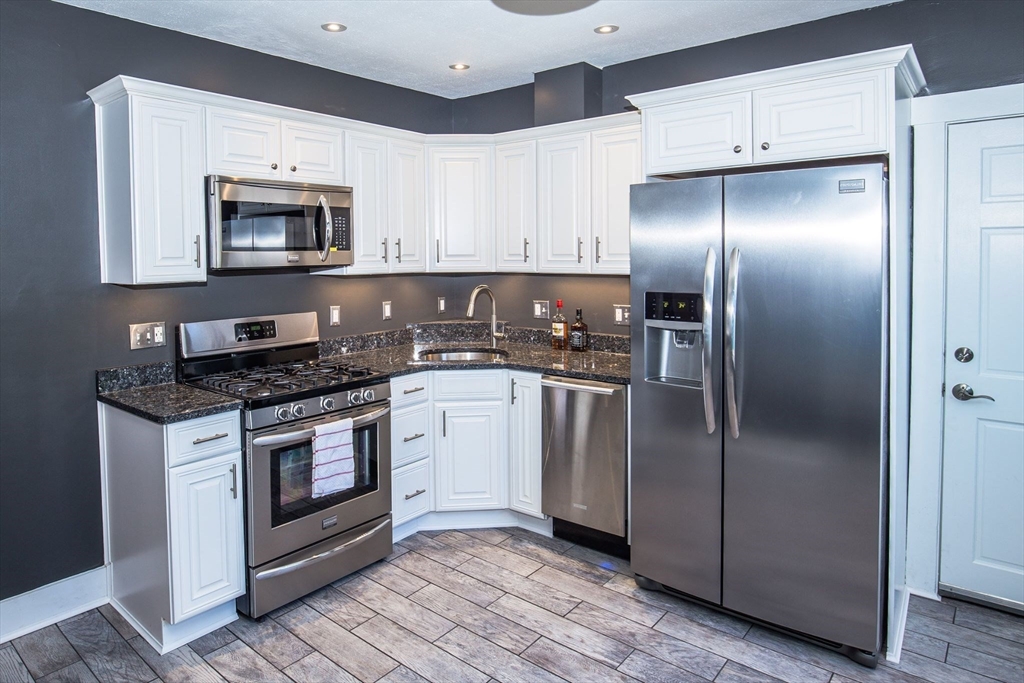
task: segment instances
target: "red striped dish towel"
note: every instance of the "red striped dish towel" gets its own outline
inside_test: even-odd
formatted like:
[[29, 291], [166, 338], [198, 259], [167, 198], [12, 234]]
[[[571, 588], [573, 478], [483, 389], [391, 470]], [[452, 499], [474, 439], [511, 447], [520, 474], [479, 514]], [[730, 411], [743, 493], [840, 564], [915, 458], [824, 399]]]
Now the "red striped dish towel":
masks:
[[312, 497], [317, 498], [338, 493], [354, 486], [354, 459], [352, 439], [352, 419], [343, 419], [333, 422], [316, 426], [313, 441], [313, 488]]

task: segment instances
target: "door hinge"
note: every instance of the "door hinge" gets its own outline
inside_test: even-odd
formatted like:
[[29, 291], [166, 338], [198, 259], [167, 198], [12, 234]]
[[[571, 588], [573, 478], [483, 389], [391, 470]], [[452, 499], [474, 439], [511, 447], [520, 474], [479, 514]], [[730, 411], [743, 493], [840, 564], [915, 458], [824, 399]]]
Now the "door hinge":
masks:
[[946, 385], [944, 381], [941, 386], [941, 396], [944, 397], [946, 392]]

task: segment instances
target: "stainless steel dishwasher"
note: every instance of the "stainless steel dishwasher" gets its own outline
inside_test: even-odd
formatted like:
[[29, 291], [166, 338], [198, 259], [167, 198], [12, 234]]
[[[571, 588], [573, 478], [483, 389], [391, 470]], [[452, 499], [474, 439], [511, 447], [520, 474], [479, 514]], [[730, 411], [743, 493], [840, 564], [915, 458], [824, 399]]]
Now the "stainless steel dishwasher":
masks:
[[626, 536], [626, 387], [622, 385], [553, 376], [542, 376], [543, 475], [542, 480], [542, 512], [553, 517], [619, 537]]

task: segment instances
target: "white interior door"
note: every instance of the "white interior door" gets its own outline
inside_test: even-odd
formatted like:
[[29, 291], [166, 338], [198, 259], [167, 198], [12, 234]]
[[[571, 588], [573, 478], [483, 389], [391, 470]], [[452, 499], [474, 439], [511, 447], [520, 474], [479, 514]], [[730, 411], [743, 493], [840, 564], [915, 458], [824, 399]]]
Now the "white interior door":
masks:
[[948, 202], [945, 406], [940, 589], [1019, 607], [1024, 606], [1024, 117], [950, 125], [948, 137]]

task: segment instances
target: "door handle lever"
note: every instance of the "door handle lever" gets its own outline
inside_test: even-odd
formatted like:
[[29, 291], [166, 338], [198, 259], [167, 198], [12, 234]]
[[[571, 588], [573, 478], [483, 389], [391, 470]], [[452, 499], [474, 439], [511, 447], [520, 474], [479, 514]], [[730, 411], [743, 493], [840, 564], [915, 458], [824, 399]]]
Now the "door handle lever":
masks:
[[986, 395], [975, 395], [971, 386], [964, 383], [958, 383], [952, 389], [952, 394], [957, 400], [964, 401], [968, 401], [978, 399], [986, 399], [995, 402], [993, 397]]

